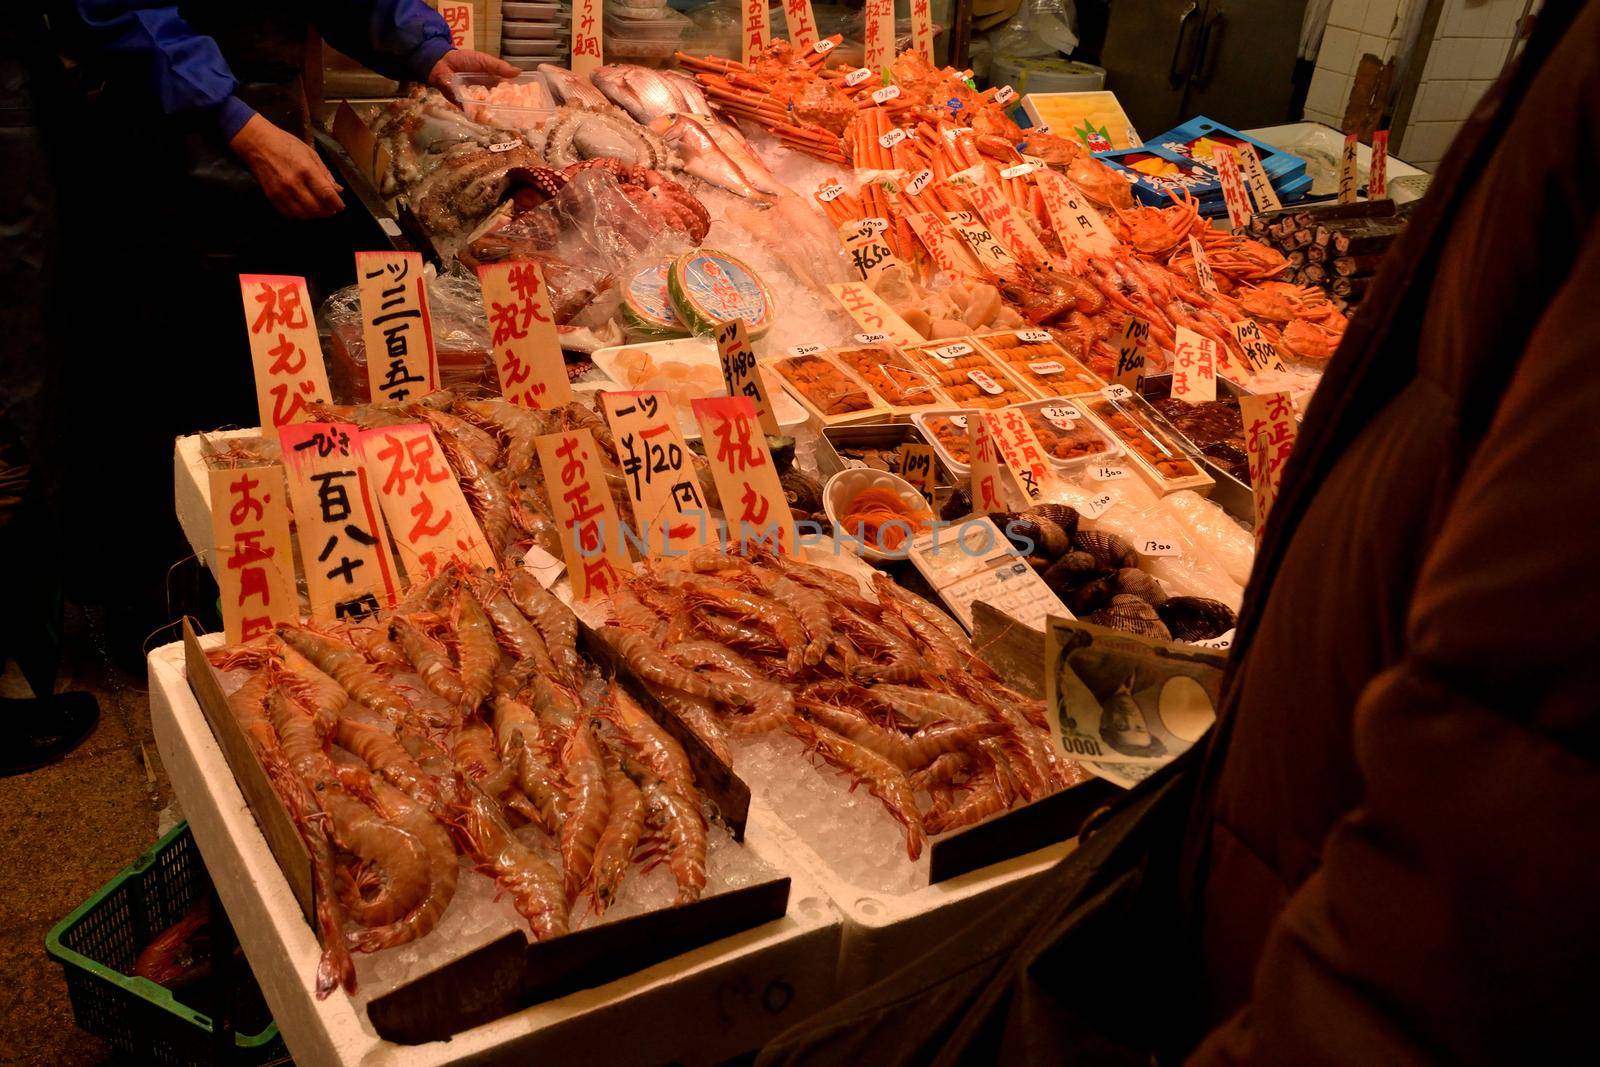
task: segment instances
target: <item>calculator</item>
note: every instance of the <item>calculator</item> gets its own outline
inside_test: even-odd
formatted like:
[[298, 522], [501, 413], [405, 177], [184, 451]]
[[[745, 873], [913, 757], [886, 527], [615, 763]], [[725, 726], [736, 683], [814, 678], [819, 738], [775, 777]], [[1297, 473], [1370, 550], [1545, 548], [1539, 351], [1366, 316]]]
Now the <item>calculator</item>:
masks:
[[915, 566], [969, 633], [973, 629], [972, 604], [979, 599], [1026, 625], [1043, 631], [1048, 616], [1074, 617], [989, 518], [974, 517], [953, 528], [944, 528], [916, 539], [908, 552]]

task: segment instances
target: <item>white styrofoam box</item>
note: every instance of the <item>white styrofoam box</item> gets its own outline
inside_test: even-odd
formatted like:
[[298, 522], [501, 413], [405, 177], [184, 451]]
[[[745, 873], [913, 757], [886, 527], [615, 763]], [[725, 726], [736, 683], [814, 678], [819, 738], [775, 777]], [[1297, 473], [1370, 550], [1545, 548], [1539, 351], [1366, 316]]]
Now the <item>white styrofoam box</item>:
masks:
[[[195, 434], [176, 438], [174, 453], [174, 485], [176, 514], [186, 538], [202, 563], [210, 567], [212, 531], [208, 469], [204, 459], [202, 434]], [[228, 440], [257, 439], [260, 435], [259, 428], [214, 431], [203, 436], [218, 444]]]
[[[340, 991], [319, 1002], [311, 985], [319, 954], [317, 942], [251, 814], [185, 677], [182, 642], [155, 649], [148, 658], [152, 723], [158, 751], [250, 965], [297, 1064], [430, 1065], [458, 1061], [713, 1064], [751, 1050], [836, 999], [835, 975], [842, 924], [819, 884], [786, 855], [774, 829], [752, 817], [745, 841], [763, 860], [792, 878], [787, 916], [602, 985], [524, 1009], [438, 1042], [404, 1047], [379, 1038], [356, 1004]], [[221, 635], [210, 635], [202, 643], [216, 644]]]
[[1366, 17], [1369, 0], [1333, 0], [1328, 17], [1328, 26], [1347, 28], [1358, 32], [1363, 29]]
[[905, 894], [891, 894], [853, 884], [843, 879], [813, 850], [766, 808], [763, 800], [752, 798], [751, 821], [775, 828], [786, 856], [827, 893], [844, 917], [838, 964], [838, 996], [848, 996], [931, 948], [983, 913], [996, 892], [1044, 873], [1076, 848], [1075, 838]]
[[1348, 74], [1336, 72], [1320, 67], [1315, 70], [1305, 103], [1307, 109], [1343, 117], [1352, 79]]
[[1316, 65], [1336, 72], [1347, 73], [1354, 70], [1358, 59], [1357, 48], [1360, 35], [1356, 30], [1330, 25], [1325, 31], [1316, 61]]

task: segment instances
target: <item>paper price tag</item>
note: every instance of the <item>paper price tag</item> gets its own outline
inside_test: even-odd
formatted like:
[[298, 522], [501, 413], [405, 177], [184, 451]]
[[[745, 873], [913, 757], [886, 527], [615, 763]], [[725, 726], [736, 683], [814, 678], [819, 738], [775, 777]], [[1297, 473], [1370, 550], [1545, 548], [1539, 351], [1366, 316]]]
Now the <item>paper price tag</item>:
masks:
[[1054, 231], [1063, 242], [1069, 242], [1094, 255], [1108, 254], [1120, 243], [1097, 211], [1077, 187], [1062, 174], [1046, 168], [1037, 173], [1036, 184], [1039, 189]]
[[871, 284], [886, 271], [900, 263], [882, 236], [883, 231], [871, 225], [874, 221], [881, 222], [887, 228], [887, 221], [869, 219], [862, 222], [848, 222], [839, 227], [839, 233], [853, 269], [862, 281]]
[[1050, 424], [1064, 430], [1071, 429], [1076, 422], [1081, 418], [1081, 413], [1073, 406], [1068, 403], [1058, 405], [1047, 405], [1041, 408], [1039, 414]]
[[[811, 46], [818, 55], [826, 55], [836, 47], [836, 42], [825, 38], [816, 41]], [[793, 4], [795, 0], [786, 0], [786, 11]], [[802, 41], [793, 41], [796, 45], [803, 48], [807, 45]], [[810, 8], [809, 0], [806, 0], [806, 7]], [[814, 19], [811, 20], [814, 26]]]
[[210, 565], [218, 585], [227, 644], [237, 644], [272, 632], [277, 623], [298, 621], [294, 557], [290, 542], [288, 499], [282, 466], [271, 466], [208, 470], [214, 547]]
[[971, 456], [970, 471], [970, 497], [975, 512], [983, 514], [1010, 510], [1006, 497], [998, 451], [987, 419], [979, 416], [967, 420]]
[[988, 395], [1000, 395], [1005, 391], [992, 377], [980, 369], [974, 369], [967, 372], [967, 377]]
[[497, 376], [503, 396], [511, 403], [535, 409], [559, 408], [573, 398], [554, 318], [554, 312], [539, 265], [532, 260], [512, 260], [480, 266], [478, 272], [488, 321]]
[[891, 149], [896, 145], [907, 139], [907, 134], [904, 129], [895, 128], [877, 138], [880, 146], [886, 149]]
[[816, 55], [825, 56], [834, 49], [834, 41], [819, 38], [811, 0], [783, 0], [783, 12], [790, 43], [798, 50], [812, 49]]
[[1216, 281], [1205, 252], [1200, 241], [1191, 233], [1188, 238], [1191, 255], [1195, 266], [1196, 276], [1200, 287], [1203, 291], [1214, 295], [1219, 292]]
[[890, 334], [880, 332], [878, 333], [858, 333], [853, 336], [853, 340], [858, 344], [868, 346], [879, 345], [889, 342], [891, 339]]
[[1089, 473], [1092, 480], [1102, 482], [1117, 480], [1128, 477], [1128, 470], [1122, 466], [1098, 465], [1091, 468]]
[[846, 192], [845, 187], [839, 183], [830, 181], [819, 188], [815, 195], [818, 200], [826, 203], [831, 202]]
[[957, 342], [949, 344], [923, 349], [924, 353], [948, 365], [953, 363], [956, 359], [973, 354], [974, 350], [972, 346], [964, 342]]
[[999, 173], [1003, 179], [1013, 179], [1023, 177], [1039, 169], [1037, 164], [1031, 163], [1023, 163], [1002, 169]]
[[743, 319], [737, 318], [719, 324], [715, 335], [721, 367], [729, 396], [746, 396], [753, 404], [763, 432], [776, 436], [780, 432], [764, 380], [759, 372], [755, 355], [748, 338], [747, 327]]
[[925, 168], [909, 181], [904, 189], [907, 196], [915, 196], [921, 193], [931, 182], [934, 176], [932, 170]]
[[824, 346], [819, 344], [803, 344], [792, 346], [788, 349], [789, 353], [798, 357], [813, 355], [824, 351]]
[[398, 402], [426, 395], [437, 389], [438, 372], [421, 253], [409, 252], [356, 252], [355, 257], [369, 385], [373, 402]]
[[1015, 89], [1009, 85], [1004, 85], [999, 88], [996, 93], [994, 99], [997, 104], [1003, 105], [1007, 104], [1017, 96]]
[[993, 274], [1011, 274], [1017, 267], [1016, 257], [996, 240], [993, 234], [971, 211], [949, 213], [946, 218], [953, 230], [966, 244], [986, 271]]
[[1213, 161], [1224, 198], [1231, 225], [1236, 229], [1246, 226], [1253, 214], [1249, 197], [1246, 191], [1239, 165], [1231, 148], [1218, 145], [1213, 152]]
[[968, 419], [966, 415], [953, 414], [946, 416], [955, 428], [964, 430], [968, 428]]
[[1118, 355], [1112, 383], [1130, 393], [1137, 388], [1145, 368], [1145, 348], [1150, 336], [1150, 326], [1147, 321], [1136, 316], [1130, 316], [1125, 324], [1118, 348]]
[[1230, 329], [1244, 351], [1251, 370], [1258, 373], [1268, 371], [1285, 371], [1285, 366], [1275, 346], [1268, 341], [1256, 321], [1252, 319], [1245, 319], [1231, 324]]
[[986, 423], [1000, 457], [1029, 502], [1034, 503], [1041, 501], [1057, 482], [1047, 457], [1025, 415], [1013, 407], [999, 412], [983, 412], [979, 419]]
[[866, 332], [883, 332], [889, 334], [896, 345], [922, 344], [924, 339], [872, 291], [865, 282], [831, 283], [827, 288]]
[[1215, 341], [1183, 326], [1176, 326], [1175, 331], [1176, 344], [1173, 351], [1171, 397], [1192, 403], [1209, 402], [1216, 399], [1217, 346]]
[[891, 85], [874, 91], [871, 95], [871, 99], [876, 103], [880, 105], [896, 98], [900, 95], [900, 88], [896, 85]]
[[369, 474], [353, 446], [358, 427], [345, 423], [305, 423], [279, 427], [278, 432], [301, 557], [305, 568], [312, 619], [325, 623], [365, 617], [395, 603], [399, 592], [398, 576]]
[[889, 221], [881, 217], [870, 217], [859, 221], [859, 225], [865, 228], [868, 233], [875, 235], [885, 232], [889, 226]]
[[1046, 330], [1040, 329], [1021, 330], [1017, 334], [1018, 340], [1025, 344], [1038, 344], [1049, 343], [1053, 340], [1052, 335]]
[[1225, 633], [1215, 638], [1194, 641], [1190, 643], [1200, 647], [1223, 650], [1231, 649], [1235, 636], [1235, 630], [1231, 629]]
[[702, 431], [702, 440], [729, 529], [729, 538], [742, 542], [762, 542], [787, 556], [796, 552], [795, 523], [764, 437], [760, 434], [753, 407], [747, 397], [693, 399], [690, 403]]
[[1109, 490], [1095, 495], [1078, 507], [1080, 514], [1091, 519], [1097, 518], [1114, 506], [1117, 501], [1116, 495]]
[[1038, 361], [1026, 363], [1027, 368], [1034, 374], [1041, 377], [1049, 377], [1064, 374], [1066, 370], [1066, 366], [1058, 361]]
[[1120, 384], [1114, 383], [1104, 387], [1100, 391], [1101, 395], [1111, 401], [1121, 402], [1129, 400], [1133, 395], [1132, 389]]
[[866, 67], [861, 67], [853, 71], [843, 79], [844, 83], [847, 87], [853, 87], [859, 85], [868, 80], [873, 76], [873, 71]]
[[1341, 156], [1337, 202], [1342, 203], [1353, 203], [1357, 200], [1358, 182], [1358, 140], [1356, 132], [1346, 133]]
[[331, 397], [323, 357], [304, 278], [291, 276], [240, 275], [240, 284], [251, 355], [261, 427], [271, 429], [307, 418], [307, 405], [328, 403]]
[[667, 393], [658, 391], [620, 392], [601, 392], [602, 406], [617, 448], [622, 473], [632, 506], [635, 540], [645, 542], [647, 556], [681, 553], [705, 541], [709, 519], [707, 504]]
[[488, 569], [499, 565], [431, 428], [423, 423], [368, 429], [354, 436], [355, 449], [373, 478], [381, 508], [393, 535], [410, 588], [422, 584], [438, 574], [449, 561], [457, 559]]
[[1015, 259], [1032, 268], [1046, 269], [1052, 265], [1049, 254], [1020, 211], [1005, 196], [998, 184], [973, 185], [967, 192], [969, 200], [979, 214], [988, 230]]
[[551, 555], [535, 543], [530, 546], [522, 561], [523, 567], [531, 572], [543, 587], [547, 589], [553, 586], [565, 569], [564, 562]]
[[900, 446], [898, 460], [898, 472], [900, 476], [917, 488], [932, 507], [936, 484], [934, 452], [932, 446], [924, 443], [905, 443]]
[[1136, 551], [1141, 555], [1149, 557], [1174, 557], [1183, 555], [1181, 549], [1172, 542], [1155, 539], [1145, 539], [1136, 545]]
[[985, 279], [987, 273], [970, 249], [950, 228], [946, 220], [938, 213], [931, 211], [909, 213], [905, 216], [913, 231], [940, 269], [951, 276], [977, 280]]
[[519, 141], [506, 141], [489, 145], [487, 150], [493, 153], [502, 153], [510, 151], [520, 146], [523, 143]]
[[604, 63], [603, 49], [604, 9], [601, 0], [573, 0], [570, 22], [570, 69], [581, 78], [587, 78], [593, 70]]

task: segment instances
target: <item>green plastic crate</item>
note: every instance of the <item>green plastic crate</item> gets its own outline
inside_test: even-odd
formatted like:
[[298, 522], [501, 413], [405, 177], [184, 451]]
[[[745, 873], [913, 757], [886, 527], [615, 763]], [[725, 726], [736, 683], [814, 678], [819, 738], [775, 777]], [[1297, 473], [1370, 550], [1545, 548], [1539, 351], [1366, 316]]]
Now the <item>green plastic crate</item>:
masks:
[[[209, 1016], [180, 1003], [166, 987], [128, 974], [142, 946], [183, 917], [197, 898], [209, 890], [209, 878], [187, 823], [181, 823], [59, 923], [46, 936], [47, 953], [62, 965], [77, 1024], [137, 1061], [170, 1065], [210, 1064], [215, 1062], [213, 1028]], [[234, 1034], [234, 1063], [256, 1065], [286, 1060], [286, 1051], [274, 1022], [255, 1035]]]

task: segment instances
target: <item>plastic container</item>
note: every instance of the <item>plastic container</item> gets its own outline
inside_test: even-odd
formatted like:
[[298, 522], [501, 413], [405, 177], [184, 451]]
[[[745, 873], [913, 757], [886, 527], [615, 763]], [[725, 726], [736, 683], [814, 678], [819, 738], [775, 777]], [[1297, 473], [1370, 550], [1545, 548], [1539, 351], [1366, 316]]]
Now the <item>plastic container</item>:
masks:
[[[454, 389], [482, 386], [498, 393], [486, 316], [475, 280], [457, 275], [434, 276], [428, 283], [429, 308], [441, 388]], [[367, 403], [371, 397], [357, 286], [350, 286], [327, 297], [318, 312], [318, 323], [323, 343], [332, 399], [337, 403]]]
[[1111, 461], [1122, 455], [1123, 449], [1114, 439], [1103, 432], [1097, 424], [1086, 418], [1072, 401], [1063, 397], [1052, 397], [1017, 405], [1015, 409], [1023, 413], [1054, 466], [1061, 470], [1076, 469]]
[[969, 337], [906, 347], [906, 351], [925, 369], [955, 405], [967, 407], [998, 408], [1036, 398], [1034, 394], [1007, 372], [998, 361], [979, 349], [974, 339]]
[[[483, 124], [511, 129], [538, 129], [554, 114], [556, 106], [537, 73], [529, 72], [510, 79], [503, 79], [495, 75], [483, 73], [454, 73], [449, 79], [453, 94], [461, 103], [469, 119]], [[546, 103], [525, 105], [490, 102], [473, 97], [508, 82], [512, 84], [533, 86]], [[502, 48], [516, 42], [503, 42]]]
[[563, 43], [559, 50], [543, 56], [502, 56], [505, 61], [526, 71], [535, 71], [538, 66], [548, 63], [554, 63], [565, 65], [568, 56], [567, 47]]
[[[154, 937], [184, 917], [195, 901], [210, 890], [210, 880], [187, 823], [181, 823], [55, 926], [46, 937], [46, 952], [62, 965], [77, 1025], [137, 1062], [178, 1065], [214, 1063], [216, 1050], [211, 1018], [180, 1002], [168, 988], [128, 974], [139, 951]], [[275, 1022], [254, 1034], [234, 1034], [235, 1064], [262, 1064], [285, 1058], [286, 1052]]]
[[[680, 429], [687, 441], [701, 436], [688, 400], [694, 397], [727, 396], [726, 384], [721, 374], [719, 353], [715, 344], [707, 338], [690, 338], [651, 341], [607, 347], [597, 350], [592, 357], [595, 366], [622, 390], [661, 390], [670, 392], [674, 382], [669, 364], [682, 364], [683, 371], [676, 380], [693, 393], [679, 402], [673, 397]], [[765, 372], [770, 365], [763, 359], [762, 366], [775, 417], [781, 431], [790, 432], [807, 422], [807, 411], [779, 387], [776, 375]], [[630, 351], [644, 353], [653, 364], [641, 376], [638, 370], [629, 367], [623, 354]]]
[[868, 489], [886, 489], [896, 494], [910, 513], [930, 512], [927, 501], [913, 485], [897, 475], [889, 472], [860, 468], [841, 471], [829, 478], [823, 489], [824, 511], [833, 527], [849, 535], [838, 539], [867, 561], [881, 562], [906, 558], [905, 550], [918, 531], [907, 528], [904, 545], [897, 551], [881, 551], [857, 538], [854, 531], [847, 529], [841, 519], [856, 496]]
[[608, 40], [614, 35], [624, 42], [677, 42], [690, 25], [690, 19], [670, 9], [664, 9], [659, 13], [637, 13], [631, 9], [615, 8], [608, 4], [605, 12], [604, 27]]
[[898, 413], [948, 406], [951, 402], [933, 383], [929, 376], [900, 351], [887, 344], [870, 345], [856, 344], [832, 349], [829, 353], [834, 360], [854, 372], [883, 403]]
[[503, 39], [501, 49], [503, 58], [528, 58], [553, 55], [561, 52], [566, 47], [565, 40], [566, 34], [564, 29], [552, 27], [544, 31], [545, 35], [541, 38], [527, 39]]
[[570, 25], [565, 19], [548, 23], [503, 23], [502, 28], [502, 51], [511, 43], [528, 40], [549, 41], [565, 41], [570, 32]]
[[975, 339], [981, 348], [1004, 365], [1015, 379], [1019, 380], [1039, 397], [1059, 396], [1099, 388], [1106, 384], [1101, 378], [1057, 343], [1047, 330], [1029, 329], [978, 335]]
[[785, 357], [771, 364], [783, 379], [786, 388], [822, 426], [887, 419], [889, 411], [854, 374], [821, 353]]
[[507, 2], [500, 5], [501, 18], [508, 21], [519, 20], [548, 19], [563, 14], [570, 14], [570, 7], [554, 2]]
[[911, 415], [911, 420], [933, 447], [939, 459], [955, 475], [965, 479], [970, 473], [970, 438], [966, 420], [977, 413], [977, 409], [947, 409], [940, 411], [922, 412]]

